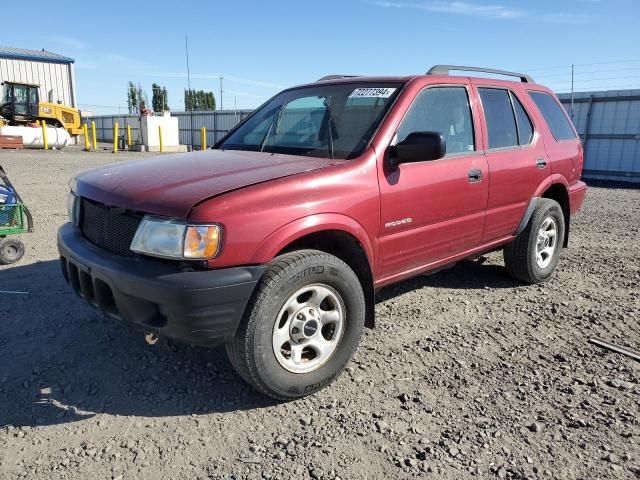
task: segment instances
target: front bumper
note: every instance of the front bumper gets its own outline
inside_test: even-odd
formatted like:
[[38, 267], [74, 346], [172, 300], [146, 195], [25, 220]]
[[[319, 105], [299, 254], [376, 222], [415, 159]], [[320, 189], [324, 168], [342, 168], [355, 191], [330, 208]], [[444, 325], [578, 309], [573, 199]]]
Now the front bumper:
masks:
[[253, 290], [265, 270], [265, 266], [250, 266], [201, 271], [181, 271], [177, 263], [158, 261], [142, 258], [124, 258], [110, 253], [95, 246], [86, 240], [74, 225], [67, 223], [60, 228], [58, 234], [58, 246], [63, 274], [67, 282], [80, 297], [109, 316], [126, 321], [144, 330], [187, 343], [212, 346], [229, 340], [234, 335]]

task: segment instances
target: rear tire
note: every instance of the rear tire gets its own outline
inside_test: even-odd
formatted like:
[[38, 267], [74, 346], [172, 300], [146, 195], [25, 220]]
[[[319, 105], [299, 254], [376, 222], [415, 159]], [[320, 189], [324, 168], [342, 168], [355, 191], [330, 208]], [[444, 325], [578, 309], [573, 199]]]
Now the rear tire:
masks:
[[277, 399], [287, 400], [309, 395], [330, 384], [344, 369], [358, 345], [365, 319], [365, 297], [357, 276], [346, 263], [332, 255], [317, 250], [301, 250], [280, 256], [272, 261], [250, 300], [235, 336], [227, 345], [227, 351], [231, 364], [244, 380], [260, 392]]
[[564, 215], [562, 209], [558, 203], [551, 199], [541, 198], [537, 202], [532, 215], [526, 227], [512, 242], [505, 246], [503, 253], [506, 268], [511, 276], [523, 282], [532, 284], [544, 282], [551, 276], [557, 266], [564, 239], [565, 229]]
[[25, 252], [25, 247], [23, 243], [19, 240], [12, 238], [4, 238], [0, 240], [0, 264], [12, 264], [18, 262], [23, 256]]

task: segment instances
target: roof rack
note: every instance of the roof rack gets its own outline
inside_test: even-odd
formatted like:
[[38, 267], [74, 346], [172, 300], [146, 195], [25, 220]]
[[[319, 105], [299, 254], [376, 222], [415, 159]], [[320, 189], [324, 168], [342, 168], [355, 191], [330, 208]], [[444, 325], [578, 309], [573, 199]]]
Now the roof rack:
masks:
[[525, 74], [501, 70], [469, 66], [447, 65], [435, 65], [428, 70], [427, 74], [432, 75], [449, 75], [451, 70], [466, 71], [478, 72], [508, 76], [519, 77], [521, 82], [528, 83], [535, 83], [531, 76]]
[[348, 78], [356, 78], [361, 76], [359, 75], [349, 75], [333, 74], [331, 75], [327, 75], [317, 80], [317, 82], [327, 81], [332, 80]]

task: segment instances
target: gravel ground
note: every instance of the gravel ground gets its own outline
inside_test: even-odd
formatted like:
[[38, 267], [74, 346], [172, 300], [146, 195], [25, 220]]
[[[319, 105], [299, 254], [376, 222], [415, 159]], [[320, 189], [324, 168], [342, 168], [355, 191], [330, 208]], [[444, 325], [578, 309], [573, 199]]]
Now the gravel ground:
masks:
[[380, 291], [377, 297], [377, 328], [366, 332], [349, 369], [330, 387], [306, 399], [280, 404], [254, 393], [232, 370], [222, 350], [163, 344], [147, 347], [140, 333], [98, 315], [73, 296], [59, 272], [55, 242], [56, 228], [66, 220], [67, 180], [79, 170], [127, 158], [129, 154], [87, 153], [68, 148], [65, 152], [0, 152], [0, 159], [35, 214], [36, 233], [23, 237], [28, 246], [24, 261], [12, 268], [0, 267], [0, 290], [28, 291], [28, 295], [0, 293], [0, 478], [69, 479], [168, 479], [191, 478], [279, 479], [434, 478], [538, 478], [583, 479], [640, 477], [640, 363], [589, 345], [588, 337], [599, 336], [618, 344], [640, 349], [640, 189], [590, 188], [584, 209], [572, 225], [572, 240], [553, 279], [541, 286], [521, 286], [505, 275], [500, 253], [489, 255], [485, 262], [469, 262], [429, 277], [420, 277]]

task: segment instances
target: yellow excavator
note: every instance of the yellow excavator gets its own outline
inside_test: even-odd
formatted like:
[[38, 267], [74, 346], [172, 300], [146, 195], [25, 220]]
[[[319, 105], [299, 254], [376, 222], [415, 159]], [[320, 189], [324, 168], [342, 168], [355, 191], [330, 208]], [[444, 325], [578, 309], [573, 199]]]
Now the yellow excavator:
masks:
[[2, 93], [0, 105], [0, 126], [25, 126], [41, 120], [45, 121], [48, 126], [65, 129], [71, 137], [82, 134], [82, 128], [80, 111], [75, 108], [52, 102], [41, 102], [39, 96], [39, 86], [35, 85], [5, 81], [2, 85]]

